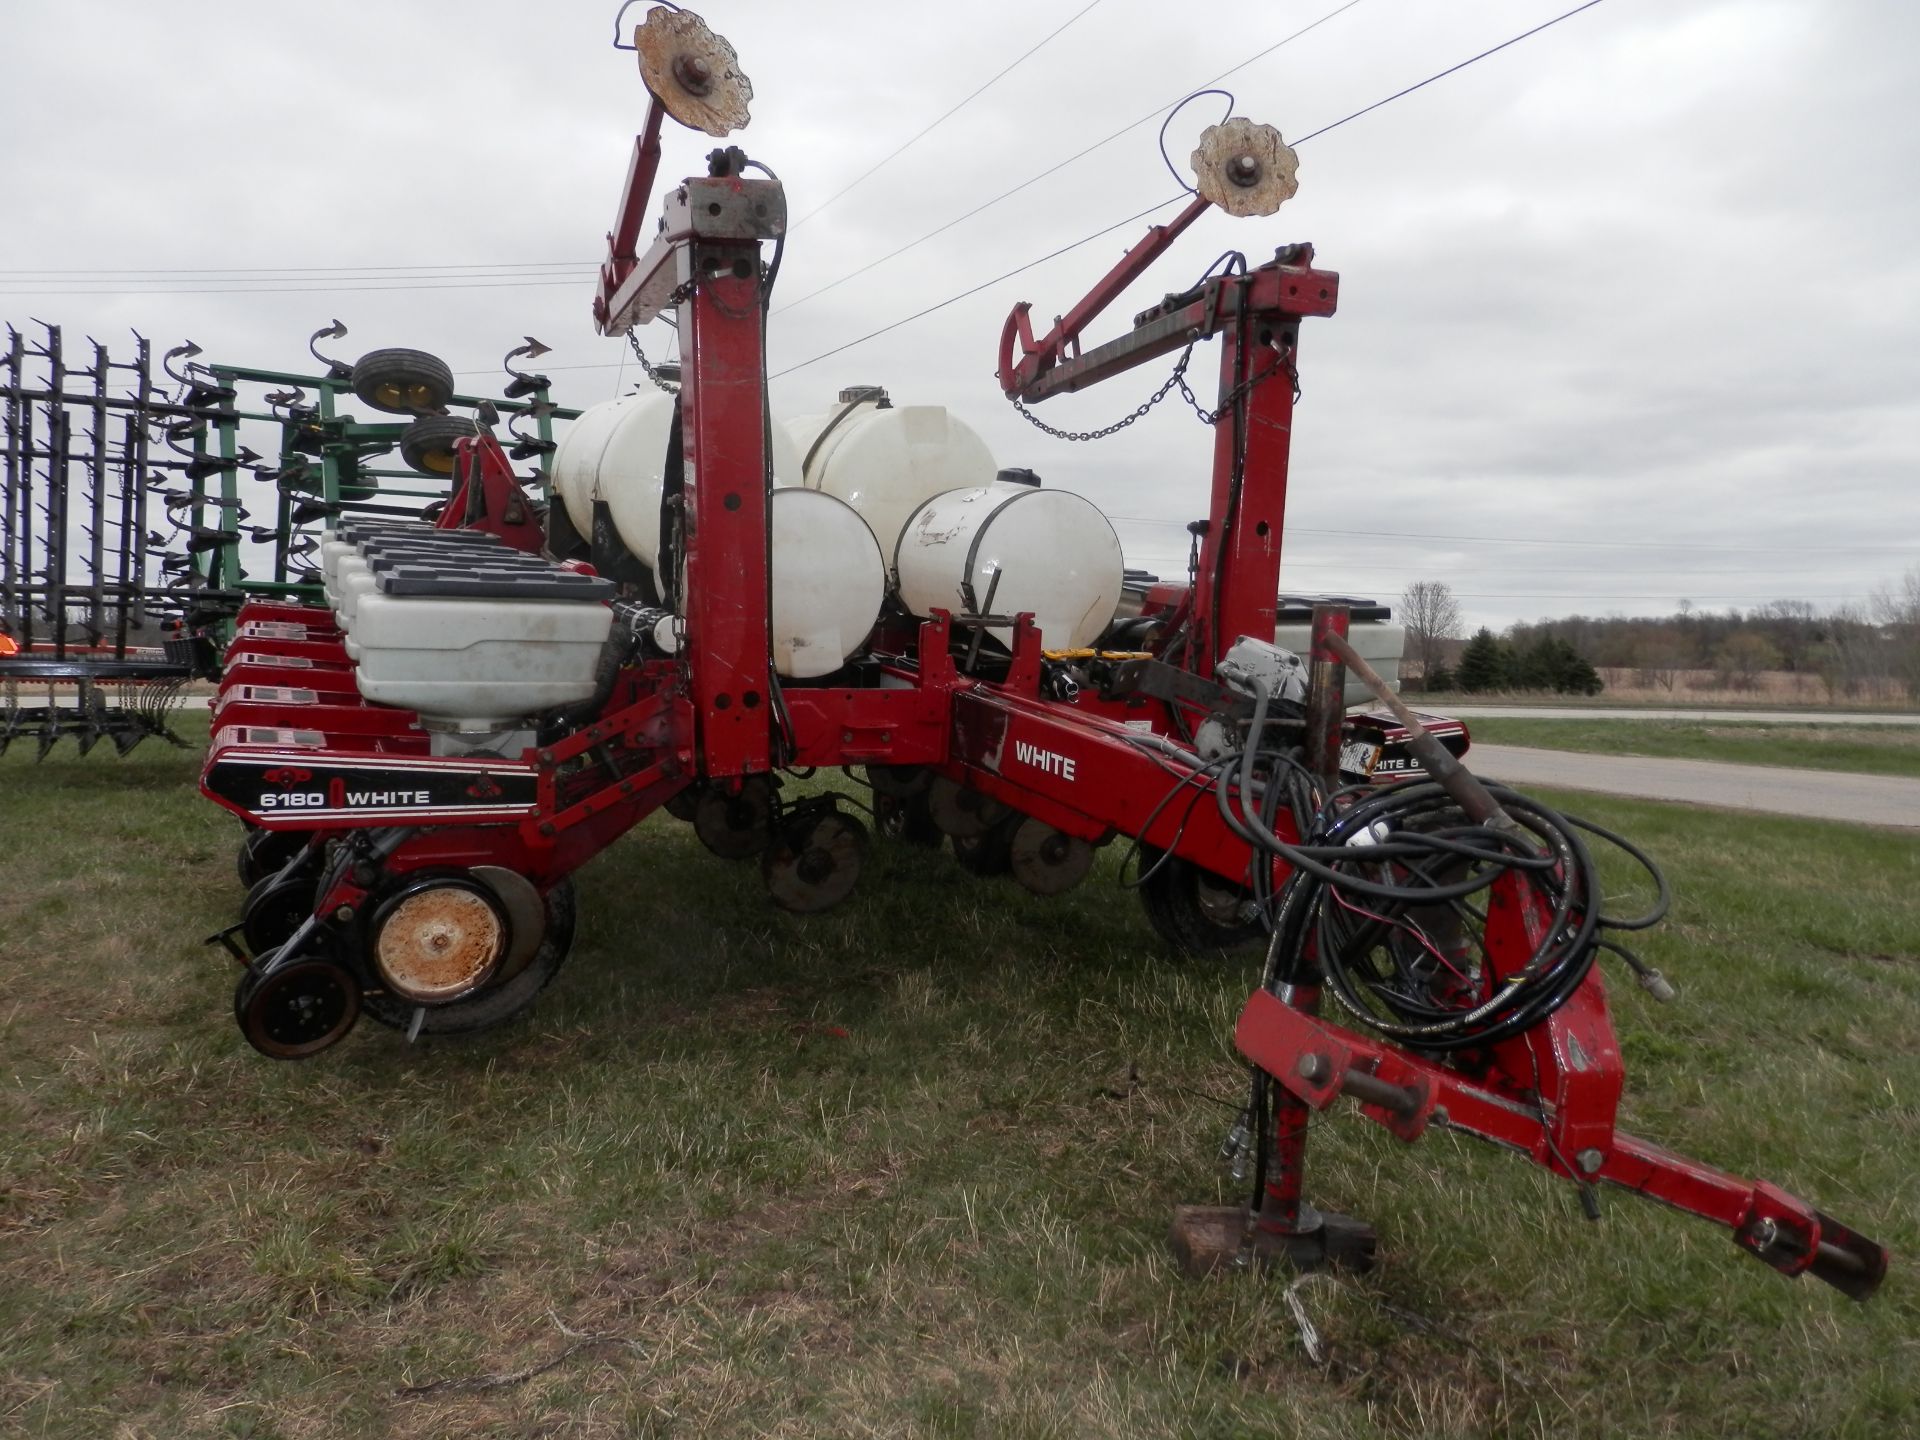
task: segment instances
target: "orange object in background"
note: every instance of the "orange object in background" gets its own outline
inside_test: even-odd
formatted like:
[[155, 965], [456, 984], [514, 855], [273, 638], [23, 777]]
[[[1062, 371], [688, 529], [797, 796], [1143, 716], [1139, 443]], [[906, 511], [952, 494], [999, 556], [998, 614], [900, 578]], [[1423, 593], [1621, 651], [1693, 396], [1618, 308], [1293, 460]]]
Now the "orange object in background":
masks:
[[0, 632], [0, 657], [15, 655], [19, 652], [19, 647], [12, 637]]

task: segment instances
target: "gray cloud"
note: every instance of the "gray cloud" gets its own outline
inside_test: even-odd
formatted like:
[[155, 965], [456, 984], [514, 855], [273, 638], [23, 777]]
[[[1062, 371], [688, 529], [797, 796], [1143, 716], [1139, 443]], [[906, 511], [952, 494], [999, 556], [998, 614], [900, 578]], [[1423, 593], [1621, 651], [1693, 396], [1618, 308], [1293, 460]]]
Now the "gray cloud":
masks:
[[[1615, 0], [1303, 147], [1301, 195], [1271, 220], [1207, 217], [1099, 327], [1098, 339], [1221, 253], [1309, 237], [1343, 278], [1341, 312], [1306, 331], [1286, 550], [1289, 585], [1392, 595], [1415, 577], [1449, 580], [1475, 620], [1668, 608], [1683, 595], [1715, 608], [1793, 595], [1831, 604], [1920, 561], [1916, 215], [1920, 130], [1912, 122], [1920, 24], [1911, 7], [1787, 0], [1660, 5]], [[591, 281], [646, 102], [630, 57], [609, 48], [613, 5], [402, 4], [140, 6], [78, 1], [10, 7], [0, 69], [0, 195], [8, 213], [0, 269], [95, 272], [1, 281], [0, 316], [40, 316], [113, 342], [131, 327], [164, 342], [191, 336], [222, 361], [302, 368], [306, 333], [337, 315], [353, 328], [344, 350], [405, 343], [439, 351], [478, 389], [522, 333], [547, 340], [562, 401], [588, 405], [638, 378], [588, 320]], [[775, 303], [788, 304], [1077, 150], [1331, 9], [1338, 0], [1272, 5], [1223, 27], [1147, 0], [1105, 0], [1031, 61], [794, 233]], [[704, 13], [736, 45], [757, 92], [745, 146], [780, 172], [802, 216], [1079, 7], [714, 3]], [[1102, 445], [1066, 445], [1026, 428], [992, 384], [993, 348], [1006, 308], [1024, 297], [1044, 316], [1066, 308], [1137, 237], [1145, 221], [774, 384], [776, 409], [797, 414], [845, 383], [879, 381], [906, 399], [949, 404], [983, 432], [1005, 463], [1026, 463], [1116, 514], [1133, 558], [1167, 570], [1184, 563], [1183, 522], [1204, 511], [1211, 437], [1176, 401]], [[794, 365], [1174, 194], [1147, 125], [971, 221], [773, 320], [772, 368]], [[1241, 112], [1300, 135], [1559, 12], [1558, 0], [1501, 0], [1469, 8], [1368, 0], [1230, 79]], [[107, 269], [419, 266], [412, 274], [556, 261], [552, 273], [390, 280], [169, 275], [133, 286]], [[1042, 411], [1061, 426], [1105, 424], [1149, 393], [1166, 371], [1148, 367]], [[1177, 160], [1217, 112], [1209, 99], [1182, 114], [1168, 140]], [[662, 174], [692, 173], [710, 140], [674, 132]], [[270, 282], [301, 293], [50, 293], [257, 289]]]

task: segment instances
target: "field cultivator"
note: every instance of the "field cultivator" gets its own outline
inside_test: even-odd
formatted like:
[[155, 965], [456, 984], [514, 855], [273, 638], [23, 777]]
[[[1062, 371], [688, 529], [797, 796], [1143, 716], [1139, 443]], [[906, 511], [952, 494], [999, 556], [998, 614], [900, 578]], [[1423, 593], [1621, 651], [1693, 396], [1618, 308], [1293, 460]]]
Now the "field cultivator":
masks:
[[[97, 341], [76, 354], [56, 325], [43, 325], [37, 342], [10, 326], [0, 353], [4, 495], [0, 534], [0, 752], [19, 740], [43, 756], [64, 737], [86, 750], [105, 739], [122, 756], [150, 736], [179, 743], [167, 720], [190, 680], [217, 672], [218, 651], [240, 606], [251, 598], [318, 599], [314, 553], [324, 524], [344, 515], [414, 516], [444, 496], [455, 437], [474, 432], [479, 406], [513, 417], [512, 456], [536, 461], [527, 479], [543, 502], [556, 422], [577, 414], [551, 404], [546, 377], [513, 369], [515, 357], [544, 353], [531, 339], [507, 355], [506, 397], [496, 402], [458, 394], [445, 364], [418, 351], [378, 350], [351, 364], [314, 353], [324, 370], [310, 375], [198, 361], [191, 341], [159, 357], [169, 387], [157, 383], [151, 344], [136, 334], [133, 360], [116, 361]], [[405, 420], [363, 424], [341, 406], [354, 399]], [[308, 343], [347, 334], [337, 320]], [[396, 368], [414, 378], [406, 394], [392, 384]], [[406, 469], [381, 467], [381, 458], [397, 450]], [[278, 456], [265, 460], [249, 439]]]
[[[828, 908], [857, 885], [867, 833], [829, 794], [789, 800], [782, 775], [836, 766], [870, 786], [883, 831], [904, 838], [947, 835], [965, 862], [1055, 894], [1086, 876], [1096, 847], [1120, 836], [1139, 846], [1146, 916], [1169, 944], [1202, 956], [1263, 946], [1267, 968], [1235, 1032], [1252, 1080], [1234, 1143], [1251, 1186], [1248, 1207], [1183, 1215], [1177, 1244], [1195, 1266], [1258, 1255], [1364, 1263], [1372, 1233], [1303, 1201], [1306, 1118], [1343, 1095], [1406, 1141], [1442, 1124], [1511, 1148], [1582, 1189], [1609, 1182], [1714, 1220], [1768, 1265], [1866, 1296], [1885, 1274], [1885, 1250], [1783, 1191], [1716, 1171], [1615, 1129], [1623, 1073], [1598, 962], [1604, 951], [1659, 997], [1672, 991], [1621, 942], [1665, 912], [1666, 893], [1641, 917], [1606, 914], [1589, 843], [1632, 844], [1469, 774], [1461, 726], [1406, 710], [1369, 659], [1355, 605], [1327, 602], [1290, 617], [1278, 589], [1302, 325], [1335, 314], [1341, 280], [1303, 243], [1217, 265], [1100, 345], [1081, 336], [1206, 211], [1268, 216], [1294, 191], [1294, 156], [1272, 128], [1233, 118], [1202, 136], [1192, 197], [1041, 336], [1020, 304], [1000, 335], [999, 384], [1021, 409], [1170, 356], [1182, 376], [1203, 342], [1218, 340], [1210, 497], [1184, 581], [1130, 575], [1099, 509], [995, 463], [953, 416], [863, 387], [787, 427], [769, 420], [763, 342], [787, 211], [781, 181], [735, 145], [713, 151], [706, 172], [667, 187], [657, 229], [646, 224], [666, 116], [722, 138], [745, 123], [750, 90], [732, 49], [689, 12], [655, 8], [633, 38], [650, 99], [593, 307], [602, 334], [677, 323], [679, 375], [582, 415], [554, 459], [555, 502], [538, 528], [490, 425], [455, 439], [451, 497], [434, 520], [337, 516], [318, 548], [325, 604], [247, 603], [227, 656], [203, 789], [247, 824], [240, 865], [253, 888], [228, 944], [244, 965], [233, 1004], [243, 1034], [268, 1056], [309, 1056], [341, 1040], [361, 1013], [413, 1035], [490, 1025], [524, 1008], [564, 961], [574, 918], [573, 871], [659, 807], [688, 822], [717, 855], [759, 862], [773, 900], [800, 913]], [[1356, 690], [1385, 709], [1349, 710]]]

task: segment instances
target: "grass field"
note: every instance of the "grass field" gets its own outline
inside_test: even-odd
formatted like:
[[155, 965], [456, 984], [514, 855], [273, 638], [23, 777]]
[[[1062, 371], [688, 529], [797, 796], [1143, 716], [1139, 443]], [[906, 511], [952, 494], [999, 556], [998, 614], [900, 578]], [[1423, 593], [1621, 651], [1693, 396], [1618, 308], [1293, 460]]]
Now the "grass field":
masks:
[[1627, 754], [1913, 777], [1920, 777], [1920, 727], [1824, 725], [1716, 724], [1702, 722], [1508, 718], [1485, 717], [1467, 720], [1472, 739], [1489, 744], [1516, 745], [1606, 754]]
[[96, 1436], [1892, 1436], [1920, 1427], [1920, 1208], [1914, 1165], [1920, 1122], [1920, 839], [1752, 816], [1724, 819], [1585, 796], [1565, 802], [1638, 838], [1666, 862], [1679, 891], [1677, 915], [1645, 948], [1682, 989], [1665, 1009], [1616, 984], [1633, 1129], [1799, 1192], [1897, 1250], [1896, 1271], [1868, 1306], [1764, 1270], [1708, 1225], [1620, 1194], [1588, 1225], [1569, 1190], [1519, 1160], [1441, 1133], [1407, 1148], [1345, 1112], [1315, 1127], [1309, 1196], [1379, 1224], [1380, 1268], [1297, 1292], [1331, 1351], [1313, 1365], [1275, 1279], [1183, 1280], [1162, 1244], [1173, 1205], [1228, 1197], [1214, 1158], [1243, 1079], [1228, 1038], [1251, 975], [1167, 959], [1104, 864], [1080, 893], [1046, 903], [921, 851], [876, 848], [861, 890], [835, 914], [802, 921], [769, 908], [754, 870], [709, 858], [684, 828], [659, 817], [583, 871], [577, 954], [528, 1022], [468, 1041], [406, 1045], [370, 1022], [316, 1061], [274, 1065], [248, 1050], [230, 1020], [231, 964], [197, 942], [235, 914], [234, 822], [193, 793], [195, 755], [145, 746], [133, 756], [0, 760], [0, 1434]]

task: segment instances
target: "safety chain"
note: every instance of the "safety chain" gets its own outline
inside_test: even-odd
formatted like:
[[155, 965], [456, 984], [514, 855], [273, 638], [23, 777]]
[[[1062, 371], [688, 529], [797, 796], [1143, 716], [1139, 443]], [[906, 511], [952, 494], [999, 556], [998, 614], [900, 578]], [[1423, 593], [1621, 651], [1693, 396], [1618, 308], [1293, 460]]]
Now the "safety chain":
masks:
[[1182, 354], [1169, 377], [1149, 398], [1137, 406], [1132, 412], [1113, 423], [1095, 430], [1075, 432], [1055, 427], [1040, 419], [1015, 394], [1008, 397], [1015, 409], [1035, 427], [1055, 438], [1078, 442], [1099, 440], [1119, 432], [1142, 418], [1178, 385], [1186, 394], [1191, 395], [1184, 381], [1184, 372], [1194, 350], [1191, 343]]
[[1213, 426], [1230, 413], [1255, 388], [1276, 373], [1284, 372], [1291, 380], [1294, 400], [1299, 401], [1301, 389], [1291, 349], [1284, 351], [1279, 366], [1252, 375], [1228, 392], [1217, 409], [1210, 410], [1203, 406], [1184, 376], [1194, 349], [1192, 343], [1182, 353], [1168, 378], [1149, 398], [1120, 420], [1099, 429], [1075, 432], [1054, 427], [1039, 418], [1016, 396], [1008, 396], [1014, 408], [1035, 427], [1058, 439], [1080, 442], [1098, 440], [1112, 435], [1141, 419], [1176, 387], [1204, 425]]
[[1175, 375], [1184, 398], [1204, 425], [1213, 426], [1232, 412], [1242, 399], [1275, 374], [1284, 372], [1291, 379], [1294, 402], [1298, 402], [1302, 393], [1292, 350], [1282, 351], [1280, 364], [1269, 370], [1252, 374], [1228, 392], [1217, 409], [1209, 410], [1202, 405], [1179, 371]]
[[679, 394], [679, 386], [663, 379], [645, 354], [640, 344], [637, 333], [634, 329], [628, 328], [626, 336], [642, 370], [655, 386], [669, 394]]

